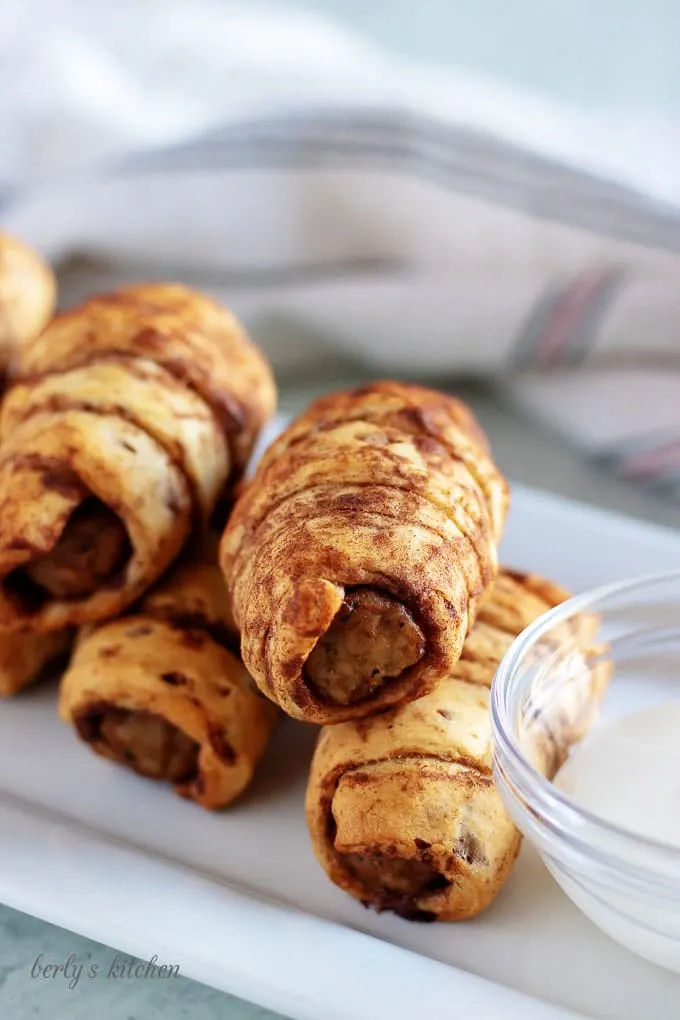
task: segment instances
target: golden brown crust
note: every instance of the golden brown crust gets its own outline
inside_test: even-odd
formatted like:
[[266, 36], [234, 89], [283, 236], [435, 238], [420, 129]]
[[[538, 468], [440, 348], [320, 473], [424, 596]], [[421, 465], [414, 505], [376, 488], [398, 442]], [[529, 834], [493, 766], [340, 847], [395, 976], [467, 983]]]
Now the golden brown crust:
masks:
[[0, 637], [0, 698], [7, 697], [18, 693], [34, 682], [50, 664], [66, 654], [72, 642], [72, 633], [67, 630], [43, 635], [38, 639], [32, 634], [5, 634]]
[[26, 423], [42, 414], [58, 415], [63, 418], [75, 413], [121, 418], [142, 430], [162, 448], [171, 462], [183, 472], [196, 506], [196, 515], [208, 519], [232, 469], [228, 444], [216, 417], [202, 399], [163, 368], [146, 359], [122, 357], [115, 360], [111, 359], [15, 384], [6, 396], [0, 419], [0, 432], [4, 441], [21, 430]]
[[[311, 767], [306, 803], [308, 824], [315, 854], [331, 880], [359, 900], [417, 920], [456, 920], [472, 917], [487, 907], [504, 884], [519, 849], [520, 837], [506, 812], [492, 779], [489, 689], [499, 663], [519, 631], [568, 595], [530, 576], [501, 572], [481, 602], [478, 621], [466, 641], [462, 659], [431, 694], [376, 716], [322, 728]], [[551, 721], [550, 740], [567, 747], [578, 736], [584, 705], [600, 694], [583, 660], [579, 700], [569, 692], [565, 703]], [[404, 862], [427, 864], [432, 876], [404, 873]], [[395, 877], [393, 863], [399, 862], [400, 873]], [[380, 866], [386, 859], [393, 867]], [[554, 763], [548, 755], [546, 768]]]
[[[328, 394], [315, 401], [270, 447], [263, 457], [263, 465], [276, 460], [311, 431], [324, 431], [336, 422], [362, 422], [394, 430], [410, 438], [421, 453], [430, 449], [440, 461], [443, 448], [455, 459], [463, 462], [485, 495], [495, 540], [499, 542], [508, 506], [508, 486], [491, 459], [489, 441], [472, 411], [464, 402], [450, 395], [418, 385], [391, 380], [381, 380], [358, 388]], [[394, 472], [390, 472], [390, 482], [395, 484]], [[480, 458], [480, 450], [488, 456]]]
[[61, 372], [113, 356], [115, 360], [126, 355], [151, 361], [197, 392], [217, 413], [229, 436], [232, 465], [237, 475], [242, 471], [262, 427], [272, 415], [277, 398], [271, 368], [259, 349], [253, 345], [236, 319], [228, 310], [207, 296], [179, 284], [161, 283], [131, 286], [108, 294], [96, 296], [77, 308], [56, 316], [47, 334], [23, 352], [20, 362], [21, 374], [29, 377], [49, 372]]
[[234, 619], [232, 603], [217, 564], [218, 550], [218, 537], [213, 531], [207, 531], [195, 537], [170, 572], [145, 594], [139, 606], [141, 611], [156, 618], [187, 629], [198, 628], [205, 630], [214, 636], [216, 640], [238, 654], [240, 638]]
[[45, 326], [53, 312], [56, 301], [56, 282], [52, 272], [35, 251], [8, 235], [0, 232], [0, 379], [9, 370], [22, 344], [39, 334]]
[[[265, 454], [252, 483], [237, 504], [221, 543], [221, 563], [233, 595], [235, 617], [242, 634], [243, 658], [261, 690], [292, 716], [315, 722], [339, 722], [425, 694], [454, 667], [482, 593], [497, 570], [497, 548], [507, 505], [507, 486], [488, 455], [481, 432], [470, 411], [452, 397], [406, 384], [386, 382], [323, 398], [292, 424]], [[327, 702], [305, 681], [304, 666], [315, 645], [331, 626], [348, 589], [369, 587], [403, 603], [425, 637], [425, 653], [416, 664], [379, 687], [373, 696], [347, 706]]]
[[224, 614], [225, 594], [216, 564], [179, 565], [137, 608], [136, 613], [83, 631], [60, 689], [60, 715], [99, 753], [154, 778], [166, 778], [172, 781], [176, 792], [210, 810], [226, 806], [246, 788], [271, 735], [277, 716], [276, 708], [258, 694], [239, 659], [218, 640], [220, 629], [228, 627], [228, 615]]
[[[270, 370], [227, 310], [180, 285], [137, 286], [95, 299], [55, 318], [44, 334], [23, 346], [20, 359], [21, 375], [5, 398], [0, 416], [0, 508], [0, 629], [50, 631], [107, 618], [125, 609], [164, 572], [186, 542], [195, 523], [206, 524], [241, 472], [259, 430], [273, 409], [274, 391]], [[117, 518], [107, 530], [109, 554], [98, 549], [85, 566], [76, 554], [82, 543], [72, 540], [73, 518], [94, 498]]]
[[[69, 415], [43, 414], [32, 417], [0, 447], [0, 579], [0, 626], [8, 630], [49, 631], [114, 616], [134, 600], [161, 574], [178, 554], [190, 531], [192, 518], [191, 495], [183, 473], [171, 462], [165, 451], [142, 430], [120, 418], [71, 411]], [[25, 590], [20, 577], [23, 565], [48, 555], [57, 544], [71, 514], [92, 495], [114, 511], [125, 526], [132, 552], [119, 574], [83, 598], [67, 599], [51, 598]]]

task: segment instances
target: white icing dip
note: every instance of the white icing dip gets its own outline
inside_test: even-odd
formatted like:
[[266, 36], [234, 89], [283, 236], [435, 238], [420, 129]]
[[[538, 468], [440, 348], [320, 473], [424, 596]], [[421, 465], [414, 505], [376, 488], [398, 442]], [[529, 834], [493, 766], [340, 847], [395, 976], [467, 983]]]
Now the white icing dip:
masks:
[[[640, 836], [678, 849], [678, 873], [680, 877], [680, 702], [671, 702], [645, 709], [598, 727], [573, 751], [555, 779], [555, 784], [577, 804], [600, 818]], [[546, 864], [566, 893], [585, 914], [613, 938], [637, 954], [680, 973], [680, 878], [676, 895], [623, 887], [613, 888], [584, 875], [566, 872], [556, 860], [546, 859]], [[643, 846], [639, 852], [638, 868], [642, 874], [646, 866], [652, 866], [653, 855]]]
[[575, 748], [555, 779], [555, 785], [570, 796], [577, 804], [604, 819], [636, 834], [680, 848], [680, 701], [655, 706], [600, 726]]

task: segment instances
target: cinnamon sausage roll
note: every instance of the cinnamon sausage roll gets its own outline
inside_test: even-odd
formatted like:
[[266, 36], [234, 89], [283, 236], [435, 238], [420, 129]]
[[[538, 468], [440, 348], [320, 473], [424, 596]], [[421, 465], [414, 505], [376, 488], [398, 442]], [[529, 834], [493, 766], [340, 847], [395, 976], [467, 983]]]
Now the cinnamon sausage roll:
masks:
[[[516, 636], [535, 619], [569, 596], [562, 589], [534, 577], [502, 572], [482, 600], [475, 625], [452, 672], [431, 694], [373, 717], [322, 728], [312, 763], [306, 801], [308, 825], [316, 858], [334, 883], [365, 904], [415, 920], [457, 920], [470, 918], [486, 908], [504, 885], [520, 847], [520, 836], [505, 809], [492, 777], [489, 689], [497, 667]], [[602, 676], [582, 659], [579, 685], [573, 684], [559, 710], [535, 732], [547, 774], [553, 775], [562, 754], [582, 733], [603, 690]]]
[[5, 397], [0, 420], [0, 629], [49, 631], [112, 617], [134, 602], [167, 568], [185, 544], [194, 526], [207, 523], [224, 491], [239, 478], [261, 427], [273, 411], [275, 395], [270, 369], [228, 311], [203, 296], [178, 285], [137, 286], [95, 299], [54, 319], [46, 331], [21, 350], [21, 376]]
[[176, 792], [208, 809], [220, 809], [233, 801], [249, 784], [273, 730], [277, 714], [276, 708], [258, 693], [237, 656], [230, 648], [234, 640], [219, 570], [215, 564], [185, 562], [179, 565], [157, 588], [149, 593], [131, 615], [84, 630], [60, 687], [60, 715], [94, 751], [145, 776], [172, 783]]
[[290, 715], [310, 722], [335, 723], [358, 717], [425, 695], [453, 669], [475, 616], [479, 598], [497, 572], [497, 549], [507, 509], [508, 486], [491, 459], [486, 439], [470, 411], [457, 399], [421, 387], [393, 382], [382, 382], [319, 399], [272, 444], [230, 519], [221, 543], [221, 563], [232, 594], [235, 618], [241, 632], [243, 659], [261, 690]]

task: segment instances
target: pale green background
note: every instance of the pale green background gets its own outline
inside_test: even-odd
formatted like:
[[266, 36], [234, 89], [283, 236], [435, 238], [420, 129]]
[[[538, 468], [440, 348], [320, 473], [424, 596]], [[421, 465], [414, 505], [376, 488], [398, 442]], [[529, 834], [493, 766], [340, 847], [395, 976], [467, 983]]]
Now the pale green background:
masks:
[[[664, 0], [487, 0], [320, 0], [300, 5], [336, 14], [394, 52], [417, 59], [464, 65], [580, 104], [634, 104], [664, 111], [680, 109], [680, 78], [676, 51], [680, 37], [680, 3]], [[0, 1017], [4, 1020], [156, 1020], [265, 1020], [275, 1015], [182, 978], [170, 982], [85, 980], [70, 992], [63, 981], [31, 980], [30, 969], [39, 952], [48, 960], [62, 962], [73, 952], [81, 960], [88, 954], [106, 972], [114, 951], [0, 906]], [[501, 466], [513, 479], [541, 486], [581, 500], [680, 527], [680, 508], [627, 487], [595, 470], [558, 441], [541, 433], [500, 406], [492, 390], [467, 388], [462, 391], [474, 406], [490, 434]], [[323, 387], [326, 381], [312, 379], [295, 389], [283, 389], [283, 410], [295, 410]]]
[[297, 5], [333, 14], [393, 51], [422, 61], [456, 64], [579, 103], [641, 105], [677, 113], [680, 108], [680, 75], [678, 71], [678, 40], [680, 36], [680, 3], [673, 0], [473, 0], [312, 0]]

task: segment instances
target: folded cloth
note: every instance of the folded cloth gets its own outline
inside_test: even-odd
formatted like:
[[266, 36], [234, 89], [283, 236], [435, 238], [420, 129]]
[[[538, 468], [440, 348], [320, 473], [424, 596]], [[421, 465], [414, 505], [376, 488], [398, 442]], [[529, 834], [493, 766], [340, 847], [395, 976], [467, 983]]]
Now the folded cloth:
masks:
[[635, 479], [680, 489], [680, 121], [623, 109], [585, 112], [458, 71], [422, 66], [394, 58], [311, 13], [243, 8], [210, 0], [93, 4], [86, 0], [5, 0], [0, 15], [0, 115], [4, 121], [0, 160], [0, 223], [48, 255], [63, 270], [84, 255], [90, 270], [76, 277], [89, 290], [169, 276], [202, 286], [230, 304], [282, 372], [332, 353], [359, 359], [382, 375], [486, 374], [497, 377], [518, 402], [597, 458]]

